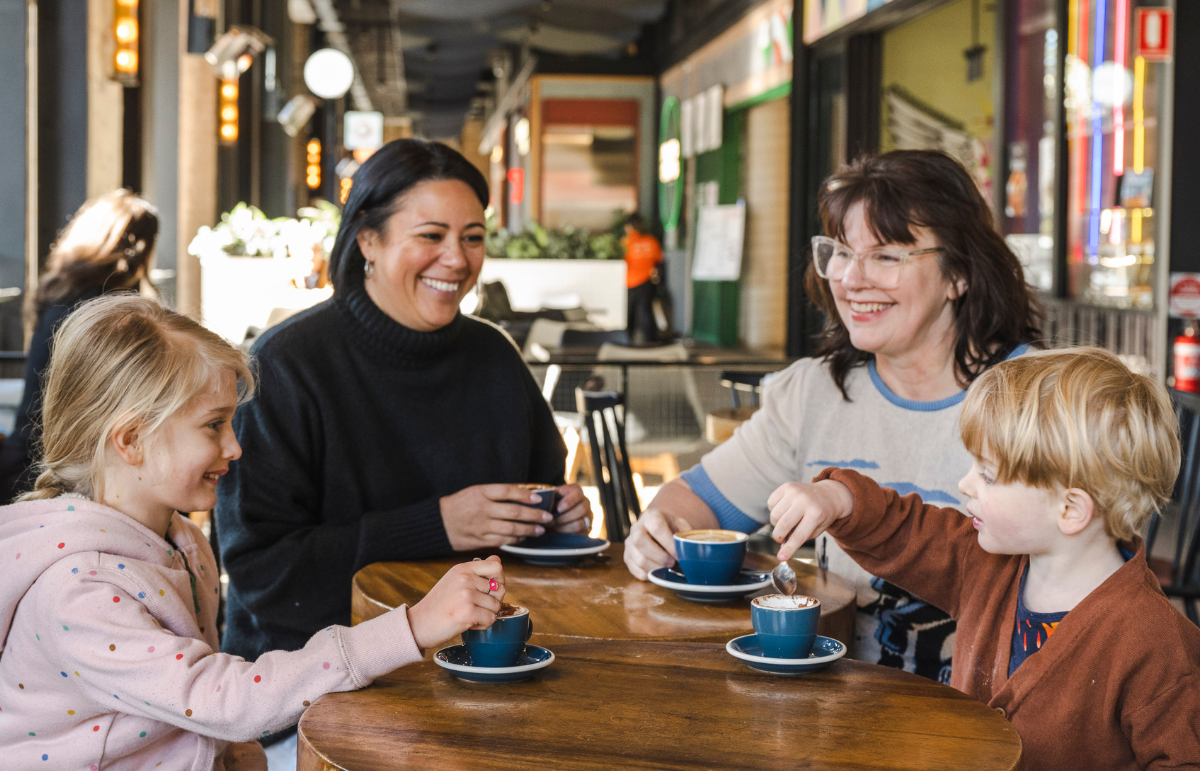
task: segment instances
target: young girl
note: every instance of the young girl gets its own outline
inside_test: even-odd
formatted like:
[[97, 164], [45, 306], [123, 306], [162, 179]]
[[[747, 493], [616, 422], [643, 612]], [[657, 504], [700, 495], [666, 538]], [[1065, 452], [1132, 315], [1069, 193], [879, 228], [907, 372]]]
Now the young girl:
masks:
[[243, 744], [296, 723], [306, 707], [324, 693], [362, 688], [380, 675], [423, 658], [422, 650], [469, 629], [490, 626], [505, 592], [498, 558], [462, 564], [450, 570], [422, 601], [352, 628], [332, 626], [314, 635], [301, 651], [267, 653], [252, 664], [219, 651], [216, 623], [219, 577], [213, 554], [199, 530], [181, 512], [211, 509], [219, 480], [241, 453], [229, 423], [237, 406], [253, 392], [253, 377], [242, 354], [191, 320], [140, 296], [109, 296], [89, 302], [67, 319], [56, 336], [44, 396], [41, 472], [33, 492], [0, 511], [0, 748], [5, 768], [214, 770], [266, 766], [260, 747]]

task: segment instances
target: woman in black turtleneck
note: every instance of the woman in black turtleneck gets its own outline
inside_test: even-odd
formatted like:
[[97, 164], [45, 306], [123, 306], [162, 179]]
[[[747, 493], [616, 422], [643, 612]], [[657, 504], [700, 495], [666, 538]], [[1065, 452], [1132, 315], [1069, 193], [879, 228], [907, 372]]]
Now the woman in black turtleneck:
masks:
[[543, 512], [508, 502], [530, 494], [512, 485], [533, 482], [560, 485], [559, 530], [576, 533], [585, 530], [591, 510], [578, 485], [563, 485], [565, 449], [546, 402], [513, 343], [497, 327], [457, 312], [461, 299], [476, 283], [484, 257], [484, 208], [489, 193], [483, 176], [458, 153], [442, 144], [398, 139], [376, 152], [357, 172], [332, 255], [333, 298], [270, 329], [253, 346], [261, 373], [257, 396], [238, 411], [233, 423], [244, 453], [219, 485], [216, 517], [222, 557], [230, 578], [223, 649], [251, 660], [271, 649], [298, 649], [322, 626], [350, 623], [351, 576], [370, 562], [426, 558], [509, 543], [544, 532]]

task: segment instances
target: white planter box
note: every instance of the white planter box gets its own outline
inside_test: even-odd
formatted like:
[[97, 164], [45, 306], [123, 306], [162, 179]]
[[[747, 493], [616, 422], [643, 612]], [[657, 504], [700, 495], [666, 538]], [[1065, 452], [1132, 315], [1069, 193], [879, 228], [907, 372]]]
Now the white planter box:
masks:
[[264, 327], [272, 311], [277, 308], [299, 310], [307, 308], [330, 297], [333, 289], [298, 289], [290, 284], [298, 272], [308, 266], [297, 260], [285, 260], [266, 257], [237, 257], [218, 252], [201, 256], [201, 306], [202, 324], [235, 344], [243, 342], [248, 326]]
[[584, 307], [589, 313], [589, 319], [603, 329], [624, 329], [626, 325], [627, 290], [625, 281], [626, 267], [623, 260], [565, 260], [486, 258], [479, 279], [479, 284], [500, 281], [505, 285], [513, 310], [536, 311], [543, 307], [562, 308]]

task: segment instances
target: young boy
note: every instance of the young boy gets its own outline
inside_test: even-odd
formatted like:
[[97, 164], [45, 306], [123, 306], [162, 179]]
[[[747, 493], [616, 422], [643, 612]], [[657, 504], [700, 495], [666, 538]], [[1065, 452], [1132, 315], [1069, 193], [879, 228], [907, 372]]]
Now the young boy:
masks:
[[1172, 607], [1148, 567], [1140, 531], [1153, 511], [1169, 499], [1181, 460], [1175, 418], [1167, 392], [1149, 378], [1132, 373], [1114, 355], [1095, 348], [1034, 353], [996, 365], [971, 385], [961, 415], [962, 438], [976, 462], [958, 486], [968, 499], [967, 514], [923, 504], [916, 495], [901, 496], [848, 469], [825, 469], [812, 484], [790, 483], [779, 488], [768, 501], [782, 560], [800, 544], [826, 529], [858, 564], [950, 613], [958, 622], [951, 684], [1006, 714], [1023, 737], [1026, 769], [1171, 769], [1200, 767], [1200, 631]]

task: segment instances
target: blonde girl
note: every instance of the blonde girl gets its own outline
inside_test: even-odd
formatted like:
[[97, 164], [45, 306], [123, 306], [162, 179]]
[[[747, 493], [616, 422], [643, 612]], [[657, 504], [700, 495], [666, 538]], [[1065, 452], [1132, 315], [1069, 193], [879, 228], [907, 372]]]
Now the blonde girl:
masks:
[[219, 651], [216, 623], [219, 581], [215, 558], [200, 531], [181, 512], [211, 509], [219, 480], [241, 453], [229, 423], [239, 403], [252, 396], [254, 380], [244, 355], [194, 322], [142, 296], [108, 296], [89, 302], [69, 317], [56, 335], [45, 389], [43, 451], [35, 490], [0, 511], [0, 750], [6, 768], [136, 769], [265, 768], [265, 757], [254, 739], [296, 723], [305, 707], [324, 693], [361, 688], [388, 671], [422, 659], [422, 650], [469, 629], [491, 625], [505, 590], [498, 558], [452, 568], [422, 601], [352, 628], [333, 626], [315, 634], [301, 651], [265, 653], [253, 664]]

